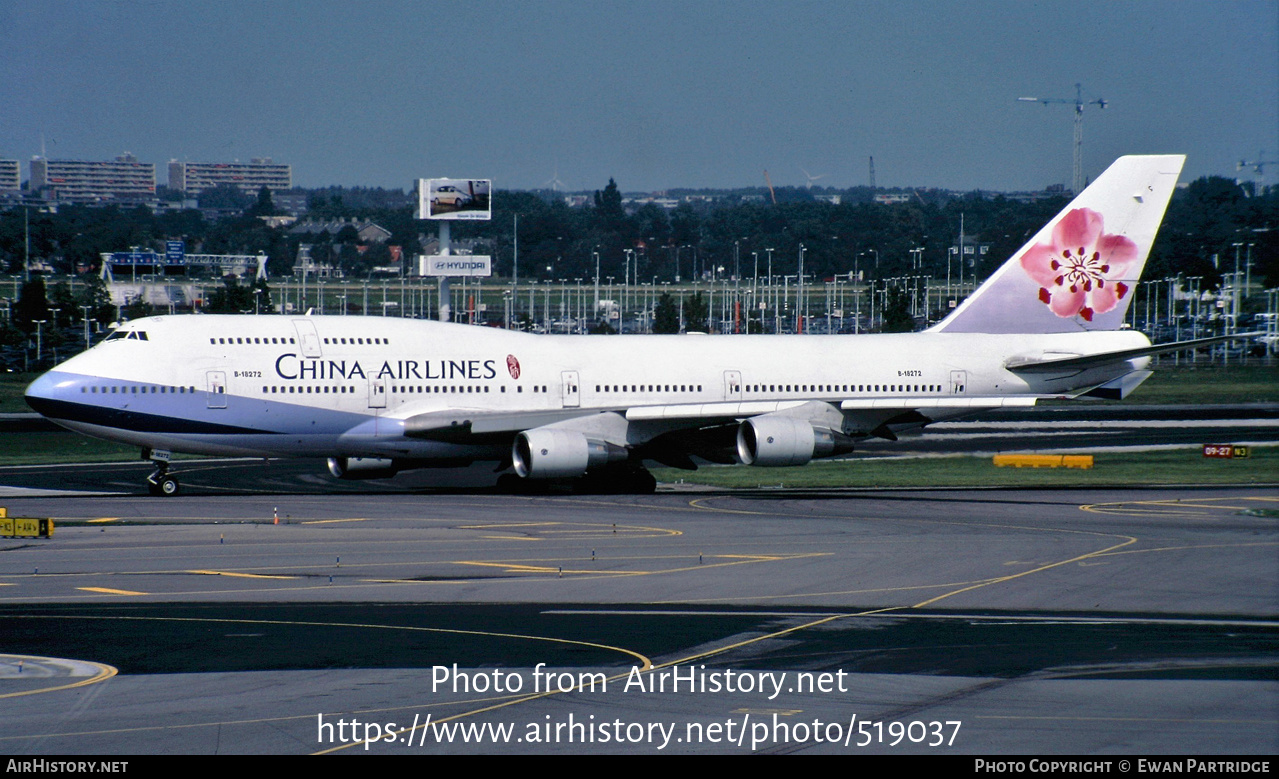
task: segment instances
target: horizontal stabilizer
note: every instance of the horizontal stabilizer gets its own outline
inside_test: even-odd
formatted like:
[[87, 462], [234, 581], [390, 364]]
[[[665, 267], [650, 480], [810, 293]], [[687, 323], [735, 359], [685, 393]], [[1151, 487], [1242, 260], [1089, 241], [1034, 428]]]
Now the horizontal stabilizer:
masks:
[[1126, 397], [1143, 382], [1152, 375], [1153, 371], [1134, 371], [1130, 373], [1083, 393], [1083, 397], [1097, 398], [1107, 400], [1120, 400]]
[[1073, 357], [1046, 359], [1034, 359], [1014, 358], [1005, 365], [1009, 370], [1021, 373], [1052, 372], [1063, 370], [1079, 370], [1118, 363], [1133, 359], [1165, 353], [1196, 349], [1202, 346], [1260, 336], [1261, 332], [1254, 332], [1197, 339]]

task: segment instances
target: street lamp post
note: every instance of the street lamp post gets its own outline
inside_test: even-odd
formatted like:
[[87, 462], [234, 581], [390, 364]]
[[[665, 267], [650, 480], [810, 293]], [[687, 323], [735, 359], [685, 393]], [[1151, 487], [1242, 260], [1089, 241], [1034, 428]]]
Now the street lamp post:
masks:
[[860, 334], [860, 306], [862, 291], [861, 278], [857, 259], [855, 259], [855, 269], [854, 273], [856, 281], [853, 289], [855, 302], [854, 329], [854, 334]]
[[772, 254], [774, 249], [770, 247], [765, 249], [768, 255], [767, 271], [768, 287], [769, 296], [774, 312], [774, 334], [780, 333], [780, 313], [775, 296], [775, 288], [772, 271]]
[[42, 325], [49, 320], [34, 320], [34, 322], [37, 326], [37, 348], [36, 361], [37, 367], [42, 362]]
[[797, 291], [796, 310], [795, 331], [797, 334], [803, 332], [806, 299], [804, 287], [804, 264], [805, 246], [801, 242], [799, 249], [797, 275]]
[[86, 351], [90, 346], [89, 313], [92, 307], [93, 306], [81, 305], [84, 315], [83, 319], [84, 329], [85, 345]]

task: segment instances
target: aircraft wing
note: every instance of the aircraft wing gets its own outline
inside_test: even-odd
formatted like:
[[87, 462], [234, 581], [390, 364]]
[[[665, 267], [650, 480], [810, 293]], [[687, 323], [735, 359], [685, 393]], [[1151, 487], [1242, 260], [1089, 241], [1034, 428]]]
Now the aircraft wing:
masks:
[[771, 401], [739, 401], [641, 406], [619, 409], [562, 409], [522, 412], [496, 412], [477, 409], [454, 409], [416, 414], [405, 419], [403, 430], [407, 437], [464, 443], [505, 441], [522, 432], [545, 427], [584, 431], [614, 444], [667, 452], [663, 460], [678, 459], [677, 449], [719, 462], [725, 458], [707, 454], [732, 440], [720, 441], [723, 432], [750, 418], [775, 416], [809, 421], [856, 438], [877, 437], [895, 440], [894, 426], [899, 430], [994, 408], [1034, 406], [1035, 396], [905, 396], [890, 398], [862, 398], [839, 401], [807, 400]]

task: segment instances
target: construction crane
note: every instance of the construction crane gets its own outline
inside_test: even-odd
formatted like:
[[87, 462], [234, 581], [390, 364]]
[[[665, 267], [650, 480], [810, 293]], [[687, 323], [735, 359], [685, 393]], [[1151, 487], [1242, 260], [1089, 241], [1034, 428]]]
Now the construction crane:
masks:
[[875, 168], [873, 156], [869, 156], [869, 186], [872, 191], [876, 188], [876, 183]]
[[[1268, 161], [1264, 160], [1252, 161], [1240, 160], [1237, 165], [1237, 172], [1242, 171], [1246, 168], [1252, 168], [1257, 175], [1258, 179], [1264, 178], [1264, 166], [1269, 165], [1274, 165], [1279, 164], [1279, 160], [1272, 160]], [[1259, 153], [1259, 157], [1264, 155], [1264, 153]]]
[[1086, 105], [1096, 105], [1103, 110], [1108, 103], [1103, 98], [1087, 102], [1083, 101], [1081, 84], [1076, 83], [1076, 96], [1073, 100], [1062, 98], [1049, 98], [1021, 97], [1016, 100], [1023, 102], [1032, 102], [1041, 103], [1046, 106], [1053, 104], [1060, 104], [1073, 105], [1075, 109], [1074, 120], [1074, 140], [1072, 190], [1076, 195], [1083, 190], [1082, 158], [1082, 140], [1083, 132], [1082, 125], [1084, 109]]

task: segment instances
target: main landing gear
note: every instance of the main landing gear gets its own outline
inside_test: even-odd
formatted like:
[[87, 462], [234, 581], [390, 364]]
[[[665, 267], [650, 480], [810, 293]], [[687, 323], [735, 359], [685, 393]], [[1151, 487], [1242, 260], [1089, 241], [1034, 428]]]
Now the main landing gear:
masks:
[[573, 491], [578, 494], [654, 494], [657, 484], [656, 480], [648, 470], [642, 467], [623, 465], [590, 472], [576, 481], [573, 486]]
[[180, 491], [180, 485], [176, 476], [168, 474], [170, 452], [166, 451], [143, 449], [143, 459], [150, 459], [155, 465], [155, 469], [146, 479], [149, 495], [170, 497], [178, 495]]
[[498, 477], [496, 489], [505, 494], [536, 495], [557, 492], [567, 492], [575, 494], [653, 494], [656, 488], [656, 480], [646, 468], [623, 465], [611, 467], [592, 472], [575, 479], [540, 480], [521, 478], [512, 473], [505, 473]]

